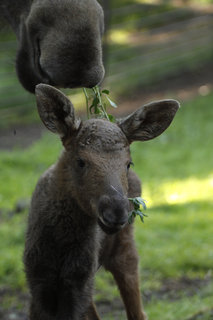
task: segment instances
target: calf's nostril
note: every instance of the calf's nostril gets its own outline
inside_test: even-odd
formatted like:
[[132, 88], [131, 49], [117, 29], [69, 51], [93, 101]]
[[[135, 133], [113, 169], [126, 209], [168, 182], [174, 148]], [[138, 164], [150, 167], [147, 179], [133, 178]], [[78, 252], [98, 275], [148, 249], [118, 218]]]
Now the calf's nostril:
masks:
[[108, 226], [114, 225], [114, 222], [112, 218], [112, 214], [110, 210], [105, 210], [100, 213], [102, 219], [105, 224], [110, 225]]
[[128, 212], [126, 211], [114, 211], [107, 209], [109, 210], [106, 210], [101, 213], [101, 217], [103, 221], [106, 225], [111, 226], [117, 227], [122, 226], [127, 223], [128, 217]]

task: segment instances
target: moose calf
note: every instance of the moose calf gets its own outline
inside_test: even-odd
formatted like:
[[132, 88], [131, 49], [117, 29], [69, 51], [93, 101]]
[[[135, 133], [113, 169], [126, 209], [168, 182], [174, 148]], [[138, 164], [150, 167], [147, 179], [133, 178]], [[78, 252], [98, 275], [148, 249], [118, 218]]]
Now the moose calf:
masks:
[[47, 170], [40, 179], [33, 195], [29, 217], [24, 258], [26, 274], [32, 297], [30, 312], [30, 320], [99, 320], [92, 298], [94, 277], [98, 267], [102, 266], [113, 274], [122, 296], [126, 309], [128, 320], [145, 320], [139, 288], [138, 271], [138, 258], [133, 239], [133, 226], [128, 224], [128, 213], [130, 209], [128, 198], [141, 195], [140, 181], [130, 168], [131, 160], [129, 147], [130, 143], [136, 140], [146, 141], [160, 135], [170, 124], [179, 106], [175, 100], [166, 100], [152, 103], [141, 108], [116, 124], [102, 119], [92, 119], [82, 122], [76, 118], [72, 103], [58, 90], [48, 85], [41, 84], [36, 87], [36, 95], [39, 114], [46, 127], [51, 131], [60, 135], [64, 148], [63, 152], [58, 162]]

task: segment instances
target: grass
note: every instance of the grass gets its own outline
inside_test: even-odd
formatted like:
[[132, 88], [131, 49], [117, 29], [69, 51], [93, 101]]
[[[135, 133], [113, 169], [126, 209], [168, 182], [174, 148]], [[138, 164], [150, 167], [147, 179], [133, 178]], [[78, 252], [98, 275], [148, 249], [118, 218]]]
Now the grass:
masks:
[[[204, 97], [200, 97], [183, 104], [170, 128], [162, 135], [152, 141], [132, 144], [132, 157], [135, 164], [135, 170], [143, 181], [143, 196], [147, 201], [147, 211], [148, 217], [143, 224], [138, 220], [135, 225], [135, 233], [137, 246], [140, 257], [140, 271], [143, 293], [152, 292], [150, 299], [145, 299], [145, 308], [151, 320], [167, 320], [187, 319], [200, 312], [200, 319], [210, 319], [210, 311], [213, 307], [213, 285], [211, 279], [211, 274], [213, 267], [213, 235], [213, 172], [212, 165], [213, 161], [212, 144], [213, 129], [212, 125], [213, 111], [213, 92]], [[25, 290], [26, 287], [22, 263], [22, 255], [27, 211], [12, 215], [17, 202], [21, 199], [29, 199], [38, 178], [43, 171], [59, 157], [61, 146], [58, 137], [46, 133], [43, 138], [26, 150], [0, 151], [0, 179], [1, 183], [0, 190], [0, 257], [0, 287]], [[174, 299], [164, 294], [158, 293], [167, 279], [172, 279], [177, 282], [184, 277], [191, 279], [199, 279], [203, 281], [208, 278], [209, 282], [190, 293], [186, 286], [185, 290], [175, 289], [179, 295]], [[101, 270], [98, 274], [96, 284], [96, 301], [104, 300], [117, 301], [119, 294], [111, 275]], [[111, 312], [102, 318], [106, 320], [115, 319], [115, 313]], [[124, 314], [120, 310], [116, 319], [125, 319]]]

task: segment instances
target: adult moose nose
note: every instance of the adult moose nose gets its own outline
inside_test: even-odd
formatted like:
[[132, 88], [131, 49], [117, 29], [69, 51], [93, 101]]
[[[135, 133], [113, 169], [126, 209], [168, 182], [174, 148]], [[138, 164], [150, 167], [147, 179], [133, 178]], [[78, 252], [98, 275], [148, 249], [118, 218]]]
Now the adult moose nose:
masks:
[[105, 233], [111, 234], [114, 233], [118, 231], [123, 227], [124, 227], [128, 220], [129, 201], [128, 200], [126, 196], [123, 196], [119, 194], [113, 196], [103, 195], [100, 199], [98, 205], [98, 212], [99, 216], [98, 220], [99, 224]]
[[101, 83], [104, 77], [105, 71], [103, 64], [95, 66], [94, 67], [90, 69], [85, 71], [84, 73], [80, 73], [78, 69], [74, 69], [73, 72], [74, 76], [70, 79], [70, 74], [66, 74], [65, 72], [56, 78], [56, 77], [53, 73], [50, 77], [50, 78], [54, 83], [54, 85], [66, 88], [78, 88], [83, 87], [88, 88], [92, 88]]
[[103, 64], [101, 64], [96, 66], [95, 66], [85, 72], [82, 82], [84, 85], [84, 87], [91, 88], [95, 86], [100, 84], [102, 81], [104, 77], [105, 71]]

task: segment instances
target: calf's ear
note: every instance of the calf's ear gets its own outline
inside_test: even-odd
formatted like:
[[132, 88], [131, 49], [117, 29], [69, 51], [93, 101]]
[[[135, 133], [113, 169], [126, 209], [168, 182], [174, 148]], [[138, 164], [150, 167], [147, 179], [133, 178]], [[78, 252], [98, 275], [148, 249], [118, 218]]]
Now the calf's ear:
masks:
[[152, 139], [158, 136], [168, 128], [174, 117], [177, 111], [180, 106], [176, 100], [163, 100], [161, 101], [157, 101], [143, 106], [130, 115], [126, 118], [119, 121], [118, 124], [122, 130], [125, 134], [127, 138], [130, 143], [134, 141], [144, 141]]
[[54, 133], [58, 133], [62, 139], [70, 133], [78, 129], [80, 124], [80, 120], [76, 119], [75, 115], [74, 108], [71, 102], [62, 92], [55, 88], [49, 85], [43, 84], [38, 84], [35, 89], [35, 93], [36, 97], [38, 111], [41, 119], [47, 128]]

